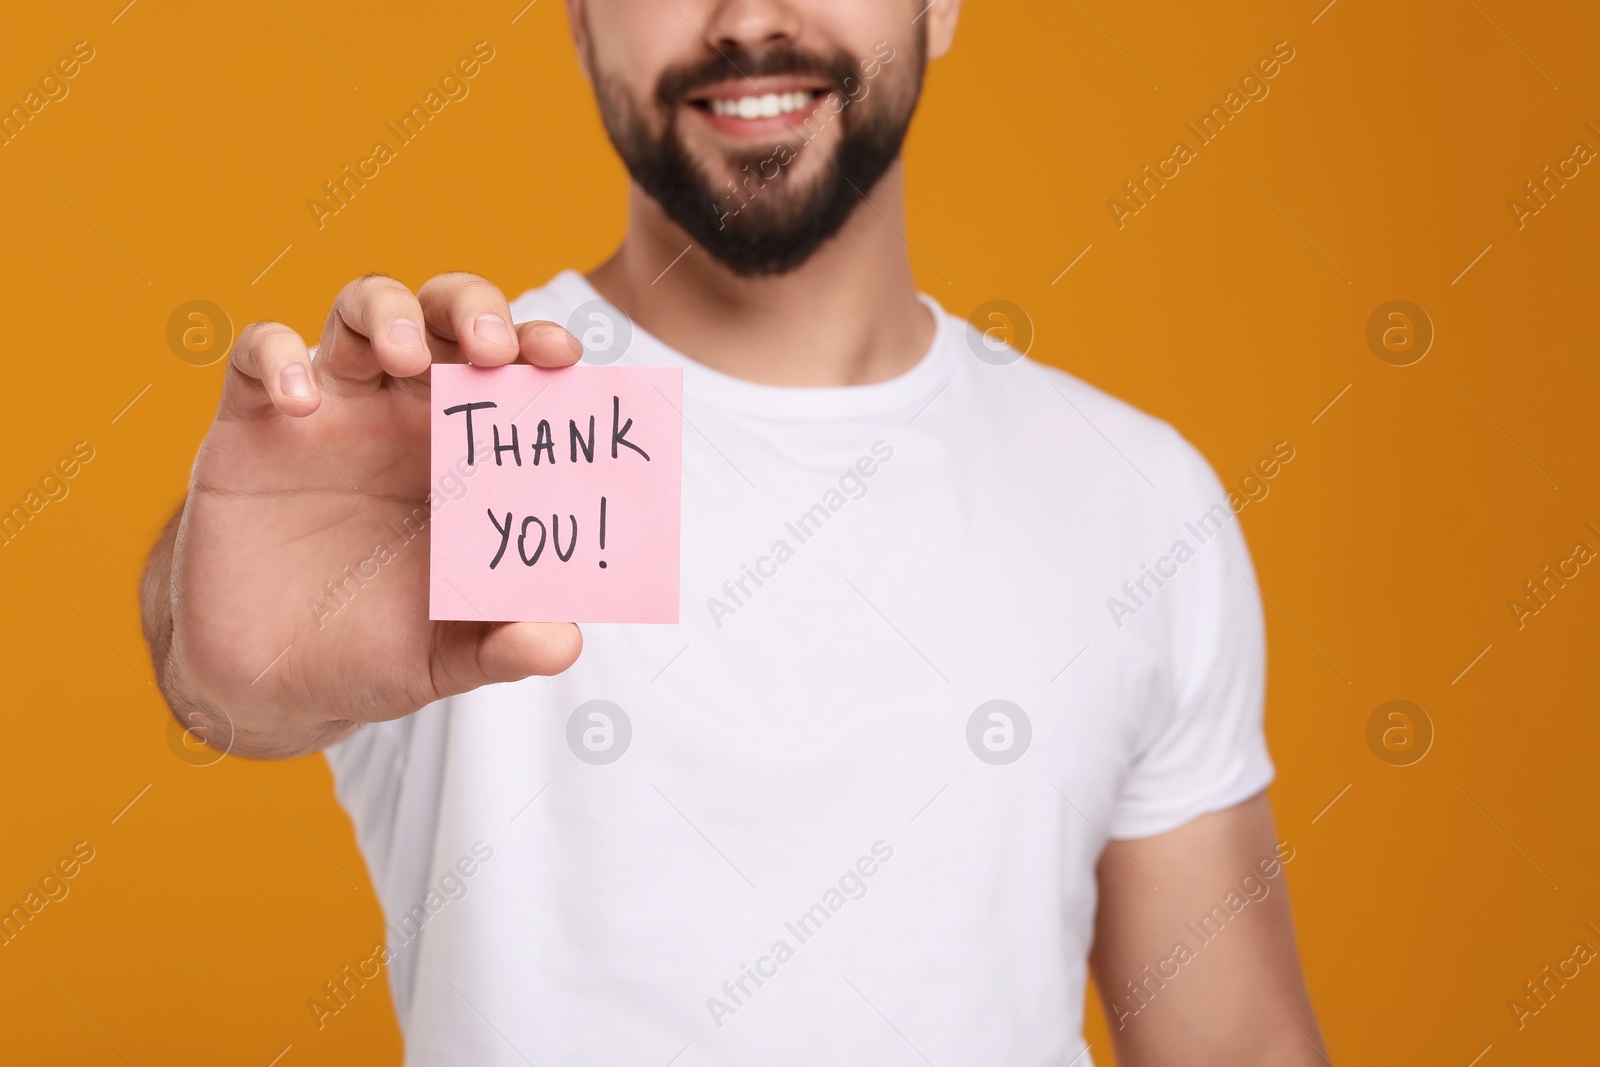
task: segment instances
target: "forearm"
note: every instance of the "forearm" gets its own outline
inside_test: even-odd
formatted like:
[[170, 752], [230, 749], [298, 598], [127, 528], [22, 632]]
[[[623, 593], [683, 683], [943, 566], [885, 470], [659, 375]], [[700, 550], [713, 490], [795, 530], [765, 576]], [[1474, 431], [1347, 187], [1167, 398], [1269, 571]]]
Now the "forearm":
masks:
[[242, 706], [240, 702], [217, 700], [207, 692], [178, 654], [175, 633], [173, 574], [178, 536], [185, 508], [181, 505], [163, 528], [149, 554], [140, 585], [141, 623], [155, 673], [156, 683], [172, 714], [187, 732], [219, 752], [261, 759], [286, 758], [316, 751], [354, 731], [355, 722], [301, 722], [298, 716], [267, 708]]

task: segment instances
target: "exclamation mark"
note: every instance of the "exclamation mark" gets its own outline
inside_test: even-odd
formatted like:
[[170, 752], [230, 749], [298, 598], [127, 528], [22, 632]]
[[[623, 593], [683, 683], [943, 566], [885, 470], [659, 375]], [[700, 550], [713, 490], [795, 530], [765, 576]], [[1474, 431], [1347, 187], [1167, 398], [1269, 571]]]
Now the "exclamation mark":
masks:
[[[607, 503], [606, 498], [602, 496], [600, 503], [599, 538], [599, 547], [603, 552], [605, 548], [606, 528], [606, 513]], [[599, 567], [603, 569], [608, 565], [602, 559], [599, 563]]]

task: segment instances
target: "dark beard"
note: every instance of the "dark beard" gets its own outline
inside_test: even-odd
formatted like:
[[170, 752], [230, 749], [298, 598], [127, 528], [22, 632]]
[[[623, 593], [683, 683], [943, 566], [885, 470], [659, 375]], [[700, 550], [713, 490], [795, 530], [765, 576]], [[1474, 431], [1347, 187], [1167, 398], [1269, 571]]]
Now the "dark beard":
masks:
[[[841, 229], [856, 207], [899, 156], [920, 91], [923, 66], [920, 40], [910, 90], [896, 97], [893, 83], [870, 87], [848, 55], [841, 53], [826, 62], [783, 46], [756, 53], [737, 51], [713, 57], [696, 67], [671, 69], [660, 79], [654, 101], [667, 117], [663, 133], [657, 138], [624, 93], [597, 78], [597, 94], [606, 131], [633, 179], [697, 243], [735, 274], [746, 277], [782, 275], [800, 266]], [[847, 80], [859, 96], [834, 115], [818, 96], [817, 113], [842, 129], [838, 150], [808, 188], [786, 187], [787, 201], [776, 190], [789, 180], [785, 166], [808, 149], [808, 141], [793, 147], [755, 152], [731, 161], [742, 168], [737, 191], [716, 187], [683, 147], [677, 126], [681, 103], [693, 90], [734, 78], [777, 74], [810, 74], [826, 78], [843, 101]]]

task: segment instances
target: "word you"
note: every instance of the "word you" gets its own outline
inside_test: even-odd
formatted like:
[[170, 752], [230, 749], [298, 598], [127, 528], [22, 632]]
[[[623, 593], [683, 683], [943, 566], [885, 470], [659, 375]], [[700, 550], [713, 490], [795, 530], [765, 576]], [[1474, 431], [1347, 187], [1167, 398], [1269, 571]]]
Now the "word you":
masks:
[[86, 441], [79, 441], [73, 447], [72, 453], [59, 459], [38, 481], [39, 489], [27, 491], [22, 500], [0, 516], [0, 546], [8, 546], [49, 503], [63, 501], [70, 493], [69, 480], [77, 476], [83, 466], [95, 458], [95, 449]]
[[[881, 839], [872, 844], [869, 855], [862, 855], [837, 878], [836, 886], [826, 889], [819, 900], [795, 919], [784, 923], [784, 928], [794, 939], [796, 945], [803, 945], [818, 933], [824, 925], [849, 902], [861, 900], [869, 890], [868, 882], [894, 855], [894, 849]], [[706, 1003], [711, 1020], [717, 1029], [721, 1029], [727, 1017], [737, 1014], [766, 982], [776, 976], [780, 967], [795, 956], [796, 948], [783, 937], [773, 942], [767, 953], [757, 958], [753, 966], [741, 962], [739, 977], [723, 982], [722, 997], [708, 997]]]
[[[865, 98], [871, 92], [868, 83], [879, 74], [883, 66], [894, 59], [897, 51], [886, 40], [874, 44], [874, 54], [858, 63], [863, 79], [850, 75], [841, 80], [842, 93], [829, 93], [795, 129], [803, 140], [795, 150], [781, 142], [775, 145], [772, 154], [757, 164], [757, 174], [752, 174], [748, 164], [743, 167], [744, 177], [738, 186], [730, 178], [726, 184], [740, 206], [729, 211], [712, 204], [719, 217], [719, 229], [726, 228], [727, 220], [736, 216], [772, 181], [797, 157], [798, 151], [808, 145], [849, 105]], [[776, 94], [769, 94], [773, 99], [748, 97], [734, 103], [743, 118], [778, 114], [784, 105]], [[808, 106], [811, 101], [798, 101], [798, 107]], [[739, 192], [741, 185], [749, 198]]]
[[[437, 80], [437, 89], [431, 88], [398, 119], [398, 126], [393, 122], [386, 122], [385, 127], [394, 137], [399, 147], [410, 144], [451, 101], [463, 101], [471, 92], [467, 81], [479, 75], [482, 66], [495, 59], [496, 51], [485, 41], [478, 41], [470, 54], [460, 59]], [[325, 199], [311, 198], [306, 203], [319, 230], [324, 230], [327, 218], [338, 215], [367, 183], [381, 174], [381, 168], [397, 158], [398, 152], [387, 140], [381, 139], [374, 142], [368, 155], [341, 169], [338, 176], [323, 183]]]
[[48, 904], [64, 900], [70, 892], [69, 880], [77, 876], [83, 866], [95, 859], [95, 849], [86, 841], [80, 841], [73, 846], [72, 852], [55, 862], [39, 880], [37, 889], [30, 889], [18, 904], [13, 905], [0, 919], [0, 947], [8, 947], [29, 923], [35, 920]]
[[[1542, 169], [1540, 177], [1523, 182], [1524, 198], [1512, 197], [1507, 200], [1507, 205], [1520, 230], [1525, 228], [1527, 219], [1536, 216], [1547, 207], [1558, 191], [1566, 187], [1566, 182], [1578, 177], [1583, 167], [1596, 158], [1596, 152], [1586, 141], [1579, 140], [1574, 143], [1568, 157], [1557, 162], [1553, 167], [1547, 163]], [[1596, 128], [1593, 122], [1586, 122], [1587, 127], [1600, 136], [1600, 128]]]
[[0, 146], [8, 147], [29, 123], [35, 119], [49, 103], [63, 101], [70, 93], [68, 82], [80, 72], [81, 66], [93, 60], [96, 54], [94, 48], [85, 40], [74, 43], [70, 55], [59, 58], [38, 80], [38, 89], [28, 89], [20, 103], [11, 105], [4, 113], [0, 113]]
[[[1271, 55], [1260, 58], [1238, 81], [1239, 90], [1229, 90], [1220, 104], [1215, 104], [1195, 122], [1186, 121], [1185, 126], [1201, 148], [1209, 144], [1252, 102], [1264, 100], [1271, 91], [1267, 82], [1296, 57], [1296, 52], [1286, 40], [1274, 44]], [[1119, 231], [1125, 228], [1127, 218], [1137, 215], [1148, 206], [1155, 193], [1180, 174], [1183, 167], [1198, 158], [1198, 150], [1182, 138], [1173, 144], [1168, 156], [1142, 168], [1141, 177], [1124, 182], [1125, 200], [1114, 196], [1108, 199], [1107, 207]]]
[[[1567, 983], [1580, 975], [1581, 969], [1598, 956], [1595, 950], [1586, 940], [1580, 940], [1573, 946], [1570, 954], [1552, 966], [1546, 963], [1539, 973], [1542, 977], [1524, 982], [1524, 995], [1508, 998], [1507, 1005], [1519, 1030], [1525, 1029], [1527, 1020], [1540, 1014]], [[1589, 920], [1586, 924], [1589, 931], [1600, 937], [1600, 928]]]
[[[1237, 887], [1229, 890], [1223, 899], [1195, 922], [1185, 922], [1184, 929], [1196, 940], [1193, 948], [1182, 937], [1174, 943], [1167, 956], [1143, 968], [1138, 983], [1131, 979], [1125, 982], [1126, 994], [1108, 1002], [1115, 1016], [1119, 1030], [1147, 1007], [1161, 989], [1181, 973], [1181, 968], [1198, 957], [1198, 950], [1216, 939], [1234, 918], [1244, 911], [1249, 904], [1262, 902], [1271, 894], [1271, 882], [1295, 856], [1295, 850], [1283, 841], [1277, 844], [1274, 855], [1261, 858], [1254, 867], [1242, 877]], [[1134, 1007], [1124, 1006], [1123, 1000]]]
[[338, 978], [325, 981], [321, 997], [309, 998], [307, 1004], [320, 1030], [325, 1028], [327, 1019], [339, 1015], [368, 983], [378, 978], [382, 968], [398, 956], [399, 951], [417, 937], [426, 923], [449, 904], [465, 898], [469, 891], [468, 882], [494, 854], [493, 848], [480, 839], [472, 844], [469, 855], [463, 855], [439, 877], [424, 899], [403, 915], [398, 925], [391, 919], [385, 929], [391, 939], [389, 948], [376, 943], [370, 955], [352, 965], [344, 965]]
[[[1524, 582], [1525, 599], [1511, 598], [1507, 603], [1520, 631], [1525, 628], [1527, 620], [1541, 613], [1560, 590], [1566, 587], [1567, 582], [1579, 576], [1582, 567], [1596, 558], [1596, 551], [1586, 540], [1579, 540], [1574, 545], [1570, 554], [1553, 565], [1547, 563], [1535, 578]], [[1587, 529], [1600, 537], [1600, 530], [1591, 522], [1586, 522]]]
[[778, 574], [778, 568], [796, 556], [796, 546], [809, 542], [829, 519], [851, 501], [863, 498], [868, 490], [867, 482], [894, 454], [892, 446], [879, 439], [873, 443], [868, 454], [862, 456], [839, 476], [835, 487], [828, 488], [819, 500], [793, 520], [784, 522], [784, 530], [794, 539], [794, 545], [782, 537], [775, 540], [766, 554], [756, 558], [754, 565], [742, 564], [739, 577], [725, 580], [721, 588], [725, 598], [707, 597], [707, 609], [716, 628], [720, 629], [726, 616], [736, 614], [754, 595], [748, 583], [753, 582], [757, 590]]

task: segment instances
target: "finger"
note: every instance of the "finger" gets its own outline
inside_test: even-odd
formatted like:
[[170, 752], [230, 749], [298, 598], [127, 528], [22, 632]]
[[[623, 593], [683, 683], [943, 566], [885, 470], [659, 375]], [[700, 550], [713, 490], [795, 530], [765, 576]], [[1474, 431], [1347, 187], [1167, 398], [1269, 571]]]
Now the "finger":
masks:
[[491, 683], [513, 681], [534, 675], [555, 675], [573, 665], [582, 648], [582, 636], [577, 626], [570, 623], [509, 623], [499, 624], [456, 622], [440, 624], [431, 673], [440, 698], [457, 694]]
[[519, 356], [519, 345], [505, 297], [497, 287], [481, 277], [461, 272], [436, 275], [423, 285], [417, 294], [429, 330], [434, 338], [456, 346], [467, 361], [480, 366], [500, 366], [514, 361]]
[[250, 324], [240, 332], [231, 349], [219, 405], [218, 418], [245, 419], [257, 417], [274, 408], [290, 417], [304, 417], [317, 410], [321, 399], [307, 347], [296, 331], [280, 323], [267, 321]]
[[328, 378], [355, 385], [375, 385], [386, 375], [403, 378], [420, 374], [432, 361], [425, 338], [424, 319], [418, 300], [402, 283], [381, 275], [369, 275], [348, 283], [339, 293], [329, 311], [318, 352], [317, 367]]
[[556, 323], [547, 321], [534, 321], [518, 324], [516, 328], [520, 345], [519, 360], [539, 367], [554, 368], [570, 366], [578, 362], [583, 354], [582, 344], [574, 335]]
[[[540, 320], [516, 324], [514, 328], [518, 338], [519, 351], [516, 361], [546, 368], [558, 368], [573, 365], [581, 359], [583, 352], [581, 342], [564, 328], [553, 322]], [[434, 363], [464, 363], [468, 360], [457, 345], [435, 338]], [[418, 379], [426, 380], [426, 373]]]

